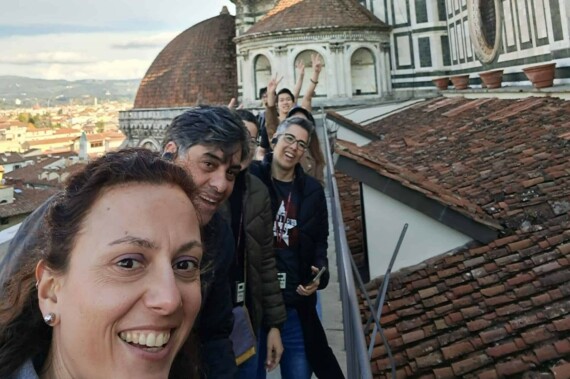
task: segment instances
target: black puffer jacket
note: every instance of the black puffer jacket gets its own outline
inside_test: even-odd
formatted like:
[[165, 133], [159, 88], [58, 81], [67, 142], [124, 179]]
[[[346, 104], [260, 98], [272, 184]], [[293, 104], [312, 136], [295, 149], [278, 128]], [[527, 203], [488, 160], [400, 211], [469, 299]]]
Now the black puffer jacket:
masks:
[[[286, 312], [277, 276], [276, 261], [273, 246], [272, 213], [269, 195], [266, 187], [259, 179], [243, 170], [238, 177], [229, 201], [232, 209], [243, 209], [243, 227], [245, 234], [245, 249], [247, 254], [246, 289], [246, 302], [255, 332], [262, 326], [267, 329], [274, 327], [280, 328], [286, 319]], [[231, 220], [230, 207], [227, 203], [223, 213], [226, 220]]]
[[[298, 249], [300, 260], [300, 276], [301, 282], [307, 283], [312, 279], [311, 265], [320, 268], [324, 266], [328, 267], [327, 251], [328, 245], [328, 215], [326, 201], [323, 188], [315, 178], [305, 174], [300, 164], [295, 167], [295, 175], [294, 184], [299, 196], [297, 223], [299, 227], [299, 240]], [[271, 179], [271, 164], [274, 154], [268, 153], [263, 162], [253, 162], [250, 166], [250, 172], [262, 180], [269, 190], [272, 204], [272, 223], [278, 210], [277, 195]], [[328, 270], [321, 276], [319, 289], [324, 289], [328, 284], [330, 276]], [[309, 302], [316, 302], [316, 293], [310, 296], [301, 298]]]

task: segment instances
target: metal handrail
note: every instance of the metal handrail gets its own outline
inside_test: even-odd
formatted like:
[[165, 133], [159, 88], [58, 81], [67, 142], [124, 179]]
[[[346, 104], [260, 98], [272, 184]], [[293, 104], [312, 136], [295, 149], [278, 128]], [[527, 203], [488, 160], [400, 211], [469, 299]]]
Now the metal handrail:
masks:
[[327, 180], [331, 195], [331, 213], [335, 235], [335, 241], [339, 274], [340, 291], [343, 313], [343, 322], [345, 334], [345, 346], [347, 361], [347, 373], [349, 378], [372, 379], [372, 373], [364, 335], [354, 279], [353, 259], [349, 249], [344, 226], [337, 184], [335, 176], [332, 156], [325, 117], [323, 131], [325, 137], [324, 142], [327, 172]]
[[[349, 378], [372, 378], [370, 363], [376, 334], [379, 333], [385, 346], [390, 364], [392, 378], [396, 378], [395, 362], [388, 341], [380, 324], [380, 320], [393, 266], [408, 228], [408, 224], [404, 225], [385, 275], [379, 289], [379, 295], [374, 306], [367, 292], [351, 253], [347, 242], [336, 179], [334, 175], [334, 167], [326, 120], [324, 115], [324, 124], [325, 148], [327, 164], [327, 180], [331, 195], [331, 212], [334, 231], [337, 256], [337, 265], [339, 269], [339, 278], [341, 299], [343, 308], [343, 323], [345, 331], [345, 349], [347, 353], [347, 367]], [[355, 278], [361, 292], [367, 303], [370, 315], [364, 328], [362, 326], [359, 307], [359, 302], [356, 296]], [[374, 330], [370, 337], [370, 343], [367, 349], [365, 338], [373, 321]], [[324, 114], [322, 108], [320, 113]]]

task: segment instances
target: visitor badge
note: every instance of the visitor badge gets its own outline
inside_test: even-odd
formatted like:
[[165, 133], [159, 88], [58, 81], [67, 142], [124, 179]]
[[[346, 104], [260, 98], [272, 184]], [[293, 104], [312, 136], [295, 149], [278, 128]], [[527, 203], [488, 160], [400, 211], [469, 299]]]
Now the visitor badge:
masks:
[[280, 288], [281, 289], [285, 289], [286, 287], [286, 273], [280, 273], [282, 272], [278, 273], [278, 277]]
[[236, 303], [240, 303], [244, 302], [245, 298], [245, 283], [243, 282], [236, 282]]

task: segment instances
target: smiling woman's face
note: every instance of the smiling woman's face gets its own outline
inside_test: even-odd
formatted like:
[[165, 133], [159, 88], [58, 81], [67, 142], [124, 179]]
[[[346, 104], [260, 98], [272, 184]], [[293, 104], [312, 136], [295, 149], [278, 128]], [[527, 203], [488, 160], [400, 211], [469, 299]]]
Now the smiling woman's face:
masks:
[[136, 183], [112, 187], [104, 190], [87, 215], [70, 256], [69, 266], [64, 274], [54, 275], [47, 299], [39, 302], [43, 313], [55, 312], [57, 321], [53, 328], [51, 363], [46, 365], [47, 369], [60, 378], [167, 378], [172, 362], [189, 334], [201, 304], [199, 265], [202, 254], [199, 224], [194, 207], [182, 190], [173, 186]]

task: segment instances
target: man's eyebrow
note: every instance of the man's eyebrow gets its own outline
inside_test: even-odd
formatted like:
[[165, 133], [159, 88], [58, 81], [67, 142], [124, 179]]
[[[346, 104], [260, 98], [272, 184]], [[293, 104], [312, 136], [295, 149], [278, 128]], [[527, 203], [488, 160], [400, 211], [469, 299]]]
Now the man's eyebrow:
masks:
[[[232, 156], [233, 155], [225, 155], [221, 157], [212, 152], [206, 151], [203, 155], [215, 160], [219, 162], [224, 164], [230, 161]], [[241, 161], [240, 163], [230, 165], [227, 170], [237, 170], [241, 171]]]
[[128, 244], [148, 249], [157, 249], [158, 247], [154, 242], [143, 238], [141, 238], [134, 236], [126, 236], [124, 237], [116, 240], [109, 243], [109, 247], [110, 246], [121, 244]]
[[206, 151], [203, 155], [211, 158], [220, 162], [221, 162], [225, 161], [219, 156], [212, 152]]

